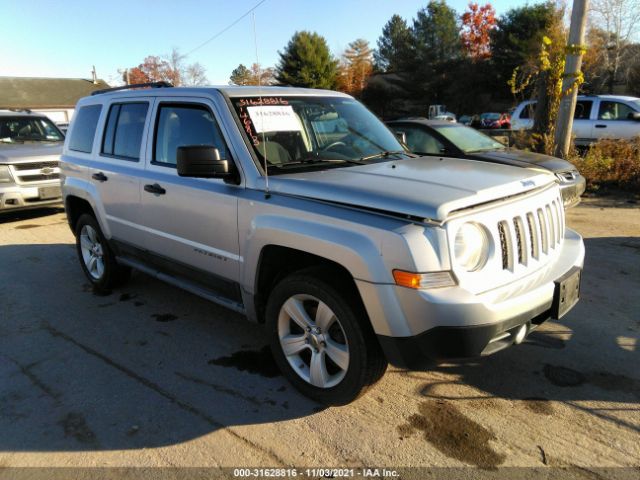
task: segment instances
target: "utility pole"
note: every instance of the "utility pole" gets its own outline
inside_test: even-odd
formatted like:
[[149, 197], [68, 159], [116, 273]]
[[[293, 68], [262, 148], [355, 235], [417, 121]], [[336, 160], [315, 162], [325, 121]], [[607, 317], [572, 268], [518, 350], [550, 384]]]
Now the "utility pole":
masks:
[[555, 155], [562, 158], [567, 156], [571, 139], [571, 135], [578, 88], [575, 83], [580, 74], [583, 52], [584, 36], [588, 6], [588, 0], [573, 0], [571, 20], [562, 86], [563, 96], [559, 108], [555, 133]]

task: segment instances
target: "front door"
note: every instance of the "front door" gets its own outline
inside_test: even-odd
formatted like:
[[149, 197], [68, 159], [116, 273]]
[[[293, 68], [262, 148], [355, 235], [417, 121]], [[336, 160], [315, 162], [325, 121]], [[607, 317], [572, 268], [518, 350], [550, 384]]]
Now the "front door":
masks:
[[640, 122], [630, 118], [630, 114], [637, 112], [631, 106], [621, 101], [607, 100], [600, 100], [597, 120], [595, 120], [593, 130], [593, 135], [596, 140], [603, 138], [624, 139], [629, 139], [640, 134]]
[[226, 183], [221, 179], [186, 178], [178, 176], [176, 168], [177, 147], [191, 145], [204, 145], [217, 147], [222, 159], [233, 160], [216, 116], [214, 103], [207, 99], [185, 99], [179, 101], [158, 99], [154, 112], [155, 133], [149, 140], [149, 150], [147, 154], [147, 167], [140, 186], [141, 204], [141, 221], [146, 233], [146, 249], [153, 255], [170, 259], [171, 266], [182, 266], [186, 272], [211, 274], [234, 283], [238, 280], [240, 259], [238, 240], [237, 218], [239, 186]]

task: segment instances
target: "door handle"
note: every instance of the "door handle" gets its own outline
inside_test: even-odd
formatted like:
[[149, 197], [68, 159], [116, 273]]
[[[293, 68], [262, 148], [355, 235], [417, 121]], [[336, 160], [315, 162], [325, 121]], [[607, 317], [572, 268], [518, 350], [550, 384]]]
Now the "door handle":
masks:
[[156, 184], [148, 184], [144, 185], [144, 190], [147, 192], [152, 193], [157, 195], [161, 195], [166, 193], [166, 190], [159, 185], [160, 184], [154, 183]]
[[595, 127], [596, 128], [607, 128], [607, 125], [600, 124], [596, 124]]
[[99, 173], [94, 173], [91, 178], [100, 182], [104, 182], [108, 180], [108, 177], [101, 172], [97, 172]]

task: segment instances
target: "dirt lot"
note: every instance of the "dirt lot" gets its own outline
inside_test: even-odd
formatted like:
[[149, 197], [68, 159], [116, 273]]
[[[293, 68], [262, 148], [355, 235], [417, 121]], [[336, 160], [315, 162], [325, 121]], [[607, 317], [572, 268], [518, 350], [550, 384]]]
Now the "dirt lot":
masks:
[[94, 295], [82, 276], [63, 211], [55, 210], [0, 216], [0, 467], [35, 466], [150, 466], [443, 467], [481, 467], [488, 469], [515, 467], [570, 467], [571, 477], [611, 478], [598, 472], [601, 467], [637, 467], [619, 472], [640, 476], [640, 204], [588, 199], [568, 214], [569, 224], [585, 237], [587, 255], [580, 304], [560, 322], [548, 322], [524, 344], [469, 364], [443, 364], [429, 371], [411, 373], [391, 368], [378, 386], [365, 397], [346, 407], [324, 409], [301, 396], [278, 374], [264, 345], [262, 328], [229, 311], [138, 273], [125, 288], [104, 296]]

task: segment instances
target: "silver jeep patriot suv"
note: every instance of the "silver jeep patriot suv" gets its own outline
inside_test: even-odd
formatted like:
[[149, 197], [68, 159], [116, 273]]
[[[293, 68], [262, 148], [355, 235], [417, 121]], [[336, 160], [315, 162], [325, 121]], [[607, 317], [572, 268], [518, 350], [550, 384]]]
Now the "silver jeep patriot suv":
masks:
[[422, 368], [429, 360], [487, 355], [519, 342], [546, 319], [562, 317], [578, 300], [584, 249], [581, 236], [566, 227], [558, 183], [549, 172], [451, 158], [417, 157], [405, 151], [394, 135], [368, 110], [348, 95], [329, 91], [272, 87], [157, 88], [108, 90], [80, 100], [63, 150], [61, 183], [69, 225], [75, 234], [81, 267], [96, 289], [108, 289], [125, 280], [132, 267], [241, 313], [263, 324], [276, 361], [285, 376], [303, 393], [326, 404], [343, 404], [353, 400], [383, 375], [388, 362], [408, 368]]

